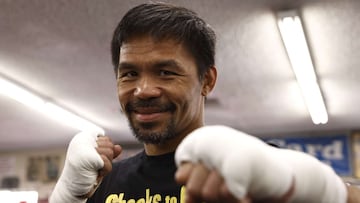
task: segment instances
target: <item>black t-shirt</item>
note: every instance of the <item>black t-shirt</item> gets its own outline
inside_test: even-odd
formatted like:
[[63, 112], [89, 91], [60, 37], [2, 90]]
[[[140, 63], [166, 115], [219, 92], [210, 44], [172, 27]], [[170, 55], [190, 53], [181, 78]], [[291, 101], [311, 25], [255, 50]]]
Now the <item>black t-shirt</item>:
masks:
[[179, 203], [185, 201], [185, 187], [177, 184], [174, 178], [176, 167], [174, 159], [174, 153], [171, 153], [158, 156], [147, 156], [143, 150], [142, 152], [132, 157], [113, 164], [113, 169], [111, 173], [107, 175], [95, 193], [87, 202], [90, 203]]

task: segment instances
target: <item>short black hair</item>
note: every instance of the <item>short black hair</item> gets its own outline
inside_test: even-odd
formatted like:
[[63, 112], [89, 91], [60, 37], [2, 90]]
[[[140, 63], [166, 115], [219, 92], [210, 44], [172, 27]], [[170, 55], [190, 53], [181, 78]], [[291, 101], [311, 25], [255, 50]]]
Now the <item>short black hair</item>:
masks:
[[216, 36], [214, 30], [202, 19], [193, 11], [183, 7], [181, 7], [166, 3], [146, 3], [137, 6], [131, 9], [126, 13], [117, 26], [114, 32], [111, 44], [112, 63], [113, 63], [115, 74], [118, 72], [120, 49], [123, 43], [133, 37], [146, 35], [150, 35], [154, 40], [171, 39], [177, 40], [178, 42], [183, 43], [196, 60], [197, 69], [200, 80], [202, 79], [205, 73], [210, 67], [215, 65], [215, 52]]

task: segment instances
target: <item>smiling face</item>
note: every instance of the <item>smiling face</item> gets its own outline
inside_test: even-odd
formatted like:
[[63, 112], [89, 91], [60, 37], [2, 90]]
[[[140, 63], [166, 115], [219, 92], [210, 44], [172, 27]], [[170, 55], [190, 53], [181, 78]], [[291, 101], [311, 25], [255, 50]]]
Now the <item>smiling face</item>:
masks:
[[[145, 36], [143, 37], [137, 37], [127, 41], [120, 48], [119, 67], [117, 75], [117, 83], [119, 100], [122, 108], [128, 119], [131, 127], [135, 135], [138, 139], [146, 144], [152, 144], [159, 145], [173, 140], [181, 139], [193, 130], [203, 125], [203, 117], [204, 99], [207, 92], [211, 90], [213, 85], [209, 85], [199, 80], [195, 60], [189, 53], [182, 44], [170, 39], [155, 41], [150, 37]], [[215, 67], [210, 69], [215, 71]]]

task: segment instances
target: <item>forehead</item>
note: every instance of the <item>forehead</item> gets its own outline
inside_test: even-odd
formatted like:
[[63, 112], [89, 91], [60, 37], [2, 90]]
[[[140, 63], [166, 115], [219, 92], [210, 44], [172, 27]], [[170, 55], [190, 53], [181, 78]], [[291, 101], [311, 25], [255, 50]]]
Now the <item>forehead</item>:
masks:
[[143, 36], [139, 37], [135, 37], [130, 39], [123, 43], [120, 49], [120, 56], [118, 60], [123, 61], [133, 57], [140, 57], [144, 60], [144, 57], [178, 57], [183, 58], [187, 60], [191, 60], [193, 58], [184, 45], [184, 44], [176, 40], [170, 38], [161, 40], [155, 40], [149, 36]]

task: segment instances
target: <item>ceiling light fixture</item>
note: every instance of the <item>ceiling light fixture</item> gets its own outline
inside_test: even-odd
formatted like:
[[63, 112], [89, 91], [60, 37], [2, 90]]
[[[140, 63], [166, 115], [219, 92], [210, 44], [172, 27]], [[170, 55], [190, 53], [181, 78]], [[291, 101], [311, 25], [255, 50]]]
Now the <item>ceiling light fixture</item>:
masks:
[[73, 113], [66, 110], [48, 101], [44, 100], [44, 99], [13, 83], [3, 78], [0, 78], [0, 93], [13, 99], [35, 110], [45, 114], [45, 115], [66, 125], [82, 131], [90, 131], [98, 133], [104, 135], [105, 131], [100, 127], [78, 116]]
[[314, 124], [326, 124], [328, 121], [328, 116], [326, 108], [317, 79], [313, 64], [306, 41], [302, 25], [301, 20], [296, 11], [285, 11], [278, 14], [279, 19], [278, 24], [281, 35], [291, 64], [299, 85], [306, 105], [310, 114], [312, 120]]

